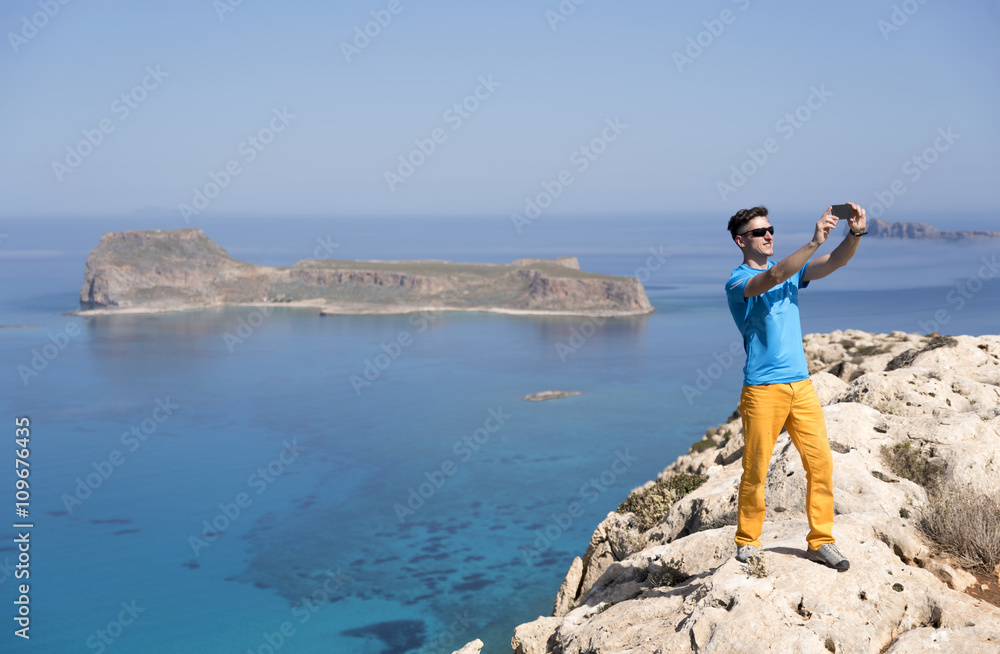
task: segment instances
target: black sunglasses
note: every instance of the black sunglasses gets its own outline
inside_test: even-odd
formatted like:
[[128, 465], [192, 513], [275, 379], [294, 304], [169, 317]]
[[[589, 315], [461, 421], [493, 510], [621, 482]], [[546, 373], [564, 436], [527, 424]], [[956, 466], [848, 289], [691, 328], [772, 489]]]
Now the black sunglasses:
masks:
[[774, 229], [773, 225], [765, 228], [759, 228], [750, 230], [737, 235], [742, 236], [746, 234], [752, 234], [753, 237], [763, 237], [767, 233], [774, 234]]

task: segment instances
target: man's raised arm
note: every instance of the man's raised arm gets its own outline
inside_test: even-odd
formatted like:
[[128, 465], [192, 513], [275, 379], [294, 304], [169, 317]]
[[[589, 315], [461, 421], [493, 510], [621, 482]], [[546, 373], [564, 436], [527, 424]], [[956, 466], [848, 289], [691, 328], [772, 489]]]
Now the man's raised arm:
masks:
[[755, 276], [747, 282], [744, 292], [744, 297], [751, 297], [759, 295], [784, 282], [798, 272], [821, 245], [836, 226], [838, 220], [831, 212], [833, 207], [829, 207], [821, 218], [816, 224], [814, 235], [810, 242], [764, 272]]
[[831, 253], [810, 261], [803, 277], [804, 282], [825, 277], [849, 262], [856, 252], [860, 243], [860, 238], [851, 234], [866, 232], [866, 221], [865, 210], [852, 203], [847, 203], [852, 206], [853, 214], [848, 223], [849, 234], [845, 238]]

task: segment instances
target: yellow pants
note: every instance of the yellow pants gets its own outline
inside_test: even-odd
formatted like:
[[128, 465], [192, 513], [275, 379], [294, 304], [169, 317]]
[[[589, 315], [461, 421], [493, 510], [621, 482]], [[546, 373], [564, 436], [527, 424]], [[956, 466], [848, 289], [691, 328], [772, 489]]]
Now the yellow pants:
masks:
[[743, 386], [739, 410], [742, 417], [745, 440], [742, 475], [738, 498], [738, 524], [735, 540], [738, 546], [752, 544], [759, 547], [765, 513], [765, 482], [772, 452], [782, 428], [787, 430], [799, 454], [807, 476], [806, 509], [810, 530], [807, 539], [809, 547], [814, 550], [827, 543], [835, 542], [832, 533], [834, 510], [832, 482], [832, 458], [822, 409], [810, 379], [789, 383]]

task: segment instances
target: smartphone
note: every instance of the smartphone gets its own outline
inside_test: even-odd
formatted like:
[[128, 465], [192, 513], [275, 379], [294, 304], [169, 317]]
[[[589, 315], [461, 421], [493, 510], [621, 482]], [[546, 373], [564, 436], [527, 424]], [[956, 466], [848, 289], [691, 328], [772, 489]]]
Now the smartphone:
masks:
[[853, 217], [853, 208], [848, 204], [832, 205], [832, 215], [841, 220], [847, 220]]

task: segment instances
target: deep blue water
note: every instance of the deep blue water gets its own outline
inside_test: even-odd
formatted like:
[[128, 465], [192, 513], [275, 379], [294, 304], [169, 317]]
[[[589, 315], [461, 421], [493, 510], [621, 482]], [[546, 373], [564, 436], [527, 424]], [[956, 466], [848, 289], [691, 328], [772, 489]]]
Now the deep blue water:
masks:
[[[34, 652], [99, 651], [102, 636], [109, 652], [358, 652], [448, 652], [479, 636], [491, 652], [506, 651], [514, 625], [546, 615], [573, 556], [582, 555], [594, 526], [635, 487], [653, 476], [736, 408], [743, 359], [733, 360], [701, 395], [688, 399], [682, 390], [724, 355], [738, 335], [723, 300], [722, 285], [741, 258], [721, 227], [695, 216], [682, 219], [551, 219], [515, 235], [507, 219], [229, 219], [197, 225], [239, 259], [285, 266], [303, 258], [425, 258], [502, 262], [529, 256], [579, 256], [582, 269], [643, 278], [656, 314], [592, 324], [585, 318], [508, 316], [483, 313], [321, 318], [306, 310], [276, 309], [240, 343], [225, 338], [255, 311], [249, 308], [94, 318], [61, 315], [76, 308], [86, 255], [106, 230], [178, 227], [152, 218], [12, 221], [0, 225], [0, 325], [39, 325], [38, 329], [1, 330], [3, 418], [13, 441], [15, 416], [31, 417], [31, 637]], [[801, 293], [803, 333], [844, 329], [923, 331], [938, 314], [941, 333], [995, 334], [1000, 283], [978, 273], [1000, 250], [1000, 243], [938, 244], [866, 240], [852, 264]], [[0, 545], [0, 594], [8, 607], [16, 596], [14, 533], [7, 529]], [[402, 336], [405, 342], [369, 385], [357, 388], [350, 380]], [[808, 224], [797, 234], [778, 231], [778, 259], [809, 240]], [[525, 394], [551, 389], [582, 391], [579, 396], [539, 404], [520, 400]], [[14, 478], [7, 463], [1, 494], [13, 516]], [[10, 622], [2, 642], [14, 641]]]

